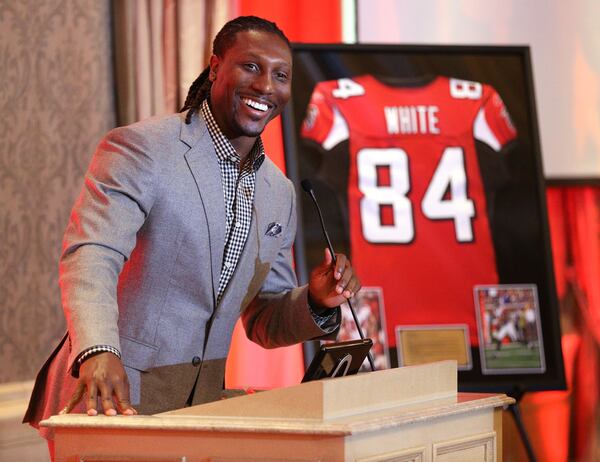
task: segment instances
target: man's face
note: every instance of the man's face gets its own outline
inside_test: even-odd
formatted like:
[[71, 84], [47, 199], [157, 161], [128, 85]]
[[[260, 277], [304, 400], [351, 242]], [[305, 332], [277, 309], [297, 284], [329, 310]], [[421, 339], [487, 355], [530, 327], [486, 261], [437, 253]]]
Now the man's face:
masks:
[[220, 57], [213, 55], [210, 62], [212, 87], [211, 92], [211, 109], [216, 120], [226, 137], [231, 140], [240, 137], [256, 137], [262, 133], [266, 124], [280, 113], [289, 99], [291, 90], [292, 59], [290, 49], [282, 39], [273, 33], [254, 31], [237, 32], [235, 43], [224, 52], [224, 56]]

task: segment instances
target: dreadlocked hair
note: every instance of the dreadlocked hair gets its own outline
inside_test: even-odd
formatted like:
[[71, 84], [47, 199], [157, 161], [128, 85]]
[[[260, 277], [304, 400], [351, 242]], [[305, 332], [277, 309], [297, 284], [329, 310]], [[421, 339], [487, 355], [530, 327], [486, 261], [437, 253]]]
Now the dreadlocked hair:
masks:
[[[226, 51], [235, 43], [236, 35], [240, 32], [255, 30], [275, 34], [285, 42], [291, 50], [291, 45], [288, 39], [283, 32], [275, 23], [255, 16], [241, 16], [226, 23], [216, 36], [213, 42], [212, 53], [219, 57], [223, 57]], [[190, 87], [184, 104], [179, 112], [183, 112], [189, 109], [185, 119], [185, 124], [190, 124], [192, 116], [201, 106], [204, 100], [209, 97], [212, 84], [209, 78], [210, 68], [208, 65], [202, 72]]]
[[185, 123], [190, 125], [192, 115], [199, 109], [203, 101], [208, 97], [212, 83], [208, 77], [211, 68], [207, 66], [191, 85], [189, 91], [183, 106], [179, 112], [183, 112], [189, 109], [188, 113], [186, 114]]

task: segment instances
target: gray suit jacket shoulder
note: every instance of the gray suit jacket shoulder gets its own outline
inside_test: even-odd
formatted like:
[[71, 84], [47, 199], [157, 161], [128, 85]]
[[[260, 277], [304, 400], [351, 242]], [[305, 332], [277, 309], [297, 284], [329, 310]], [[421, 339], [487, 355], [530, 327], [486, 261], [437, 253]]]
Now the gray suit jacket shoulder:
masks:
[[[257, 172], [255, 198], [249, 235], [235, 272], [219, 304], [216, 300], [225, 239], [225, 207], [219, 167], [211, 138], [202, 118], [194, 117], [191, 125], [185, 125], [183, 114], [145, 121], [112, 130], [100, 143], [85, 178], [84, 187], [74, 207], [65, 235], [60, 266], [60, 282], [64, 310], [68, 323], [68, 342], [65, 338], [40, 372], [25, 421], [35, 424], [65, 406], [76, 384], [69, 371], [78, 353], [93, 345], [112, 345], [120, 350], [130, 383], [132, 401], [142, 413], [155, 413], [184, 406], [188, 400], [197, 403], [218, 399], [222, 390], [225, 362], [234, 325], [241, 314], [248, 338], [268, 348], [287, 345], [327, 335], [314, 321], [308, 309], [307, 287], [296, 288], [291, 251], [296, 229], [295, 191], [292, 184], [267, 157]], [[281, 224], [282, 232], [272, 237], [266, 230], [274, 223]]]

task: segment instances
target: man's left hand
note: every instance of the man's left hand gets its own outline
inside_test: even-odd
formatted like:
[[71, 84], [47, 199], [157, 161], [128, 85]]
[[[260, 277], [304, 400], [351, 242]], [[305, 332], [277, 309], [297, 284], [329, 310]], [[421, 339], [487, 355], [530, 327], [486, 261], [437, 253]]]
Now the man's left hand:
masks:
[[336, 261], [334, 265], [332, 256], [329, 250], [325, 248], [325, 253], [324, 258], [320, 265], [315, 268], [311, 272], [309, 282], [309, 293], [312, 301], [320, 307], [335, 308], [348, 299], [353, 297], [360, 288], [361, 284], [357, 276], [354, 272], [347, 257], [343, 254], [336, 254]]

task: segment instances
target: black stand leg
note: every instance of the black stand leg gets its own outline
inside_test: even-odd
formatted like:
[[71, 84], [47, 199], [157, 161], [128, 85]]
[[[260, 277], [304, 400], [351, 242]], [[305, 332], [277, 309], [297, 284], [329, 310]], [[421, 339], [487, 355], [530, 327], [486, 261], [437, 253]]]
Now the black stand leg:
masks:
[[524, 393], [525, 392], [519, 391], [508, 394], [515, 399], [516, 403], [508, 407], [509, 408], [514, 418], [516, 424], [523, 443], [525, 447], [529, 461], [532, 462], [537, 462], [536, 458], [525, 428], [520, 412], [519, 403]]

